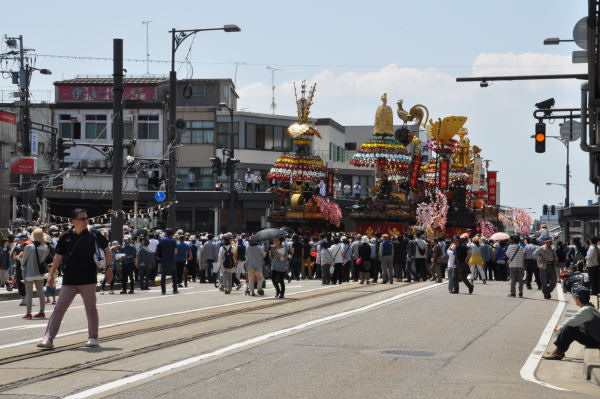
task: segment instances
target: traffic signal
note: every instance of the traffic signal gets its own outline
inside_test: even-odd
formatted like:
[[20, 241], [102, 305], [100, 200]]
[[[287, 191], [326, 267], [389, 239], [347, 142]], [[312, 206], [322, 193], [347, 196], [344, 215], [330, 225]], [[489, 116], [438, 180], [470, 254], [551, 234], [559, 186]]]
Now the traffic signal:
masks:
[[71, 143], [65, 143], [65, 140], [62, 138], [58, 138], [57, 143], [57, 156], [59, 160], [64, 160], [65, 157], [69, 157], [71, 154], [71, 152], [66, 150], [71, 148], [75, 144]]
[[555, 210], [556, 212], [555, 205], [551, 205], [550, 211], [551, 215], [555, 215]]
[[63, 143], [64, 139], [62, 138], [58, 138], [57, 143], [57, 155], [59, 160], [65, 159], [64, 158], [64, 152], [65, 148]]
[[547, 215], [548, 213], [548, 207], [545, 203], [543, 206], [543, 215]]
[[535, 152], [538, 153], [544, 153], [545, 151], [546, 135], [546, 127], [545, 123], [541, 122], [537, 122], [535, 126]]
[[225, 171], [226, 175], [229, 176], [233, 175], [235, 172], [236, 166], [240, 161], [237, 159], [232, 158], [228, 158], [226, 162], [226, 166]]
[[218, 175], [216, 176], [220, 176], [222, 173], [222, 163], [221, 158], [217, 157], [209, 158], [210, 162], [211, 160], [211, 165], [212, 173]]

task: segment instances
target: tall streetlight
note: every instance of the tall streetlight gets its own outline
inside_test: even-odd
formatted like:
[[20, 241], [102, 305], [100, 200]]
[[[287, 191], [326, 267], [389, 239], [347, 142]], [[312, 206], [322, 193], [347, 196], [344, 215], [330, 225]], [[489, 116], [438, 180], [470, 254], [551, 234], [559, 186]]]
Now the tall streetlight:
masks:
[[167, 185], [167, 198], [173, 204], [168, 208], [167, 223], [168, 227], [175, 227], [176, 223], [176, 167], [177, 160], [176, 153], [179, 140], [176, 134], [176, 108], [177, 104], [176, 100], [177, 78], [175, 68], [175, 55], [177, 50], [183, 41], [189, 37], [201, 31], [207, 31], [222, 30], [226, 32], [239, 32], [242, 30], [236, 25], [231, 24], [218, 28], [208, 28], [198, 29], [178, 30], [174, 28], [170, 31], [172, 37], [171, 56], [171, 70], [169, 76], [170, 87], [169, 92], [169, 127], [168, 131], [169, 171], [169, 175]]

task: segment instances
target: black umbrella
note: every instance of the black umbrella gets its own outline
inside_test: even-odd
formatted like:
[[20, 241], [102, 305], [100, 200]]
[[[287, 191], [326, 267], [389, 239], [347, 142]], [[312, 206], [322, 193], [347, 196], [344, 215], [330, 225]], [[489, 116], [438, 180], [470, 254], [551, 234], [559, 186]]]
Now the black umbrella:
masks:
[[286, 232], [280, 229], [272, 228], [268, 228], [260, 231], [255, 234], [252, 239], [259, 242], [272, 240], [286, 236]]

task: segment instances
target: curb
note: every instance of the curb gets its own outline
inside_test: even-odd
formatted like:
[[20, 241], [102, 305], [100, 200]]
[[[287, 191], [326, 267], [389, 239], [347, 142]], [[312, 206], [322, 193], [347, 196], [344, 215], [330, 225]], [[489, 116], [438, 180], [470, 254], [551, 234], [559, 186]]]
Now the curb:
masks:
[[591, 382], [596, 385], [600, 386], [600, 368], [595, 368], [591, 370], [591, 377], [590, 382]]
[[585, 380], [590, 380], [597, 385], [600, 385], [600, 349], [590, 348], [586, 348], [584, 352], [583, 373]]

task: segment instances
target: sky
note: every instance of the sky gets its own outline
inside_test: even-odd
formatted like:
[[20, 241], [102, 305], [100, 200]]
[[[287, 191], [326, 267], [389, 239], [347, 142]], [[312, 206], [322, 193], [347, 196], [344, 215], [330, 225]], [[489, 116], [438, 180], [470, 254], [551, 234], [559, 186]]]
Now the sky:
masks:
[[[177, 65], [179, 78], [234, 78], [235, 62], [239, 63], [237, 72], [238, 110], [271, 113], [271, 67], [279, 69], [275, 74], [277, 114], [295, 115], [292, 82], [304, 80], [318, 84], [311, 116], [331, 118], [344, 125], [372, 125], [381, 94], [386, 91], [390, 104], [402, 97], [406, 108], [418, 103], [426, 105], [434, 119], [452, 115], [466, 115], [470, 141], [483, 149], [482, 156], [493, 161], [489, 169], [498, 170], [501, 184], [500, 200], [502, 205], [527, 208], [539, 219], [543, 204], [563, 204], [565, 189], [545, 182], [565, 183], [566, 148], [558, 140], [548, 139], [546, 154], [536, 154], [531, 136], [536, 122], [532, 116], [535, 103], [554, 96], [557, 108], [579, 107], [581, 81], [567, 80], [494, 82], [487, 88], [480, 88], [478, 83], [455, 83], [456, 77], [543, 74], [586, 73], [586, 65], [571, 64], [571, 52], [580, 49], [572, 43], [562, 43], [558, 46], [543, 46], [543, 40], [548, 37], [571, 39], [574, 24], [587, 13], [587, 0], [527, 0], [381, 1], [375, 3], [351, 0], [305, 1], [299, 2], [261, 0], [217, 2], [199, 1], [158, 2], [153, 0], [105, 1], [98, 3], [75, 1], [44, 2], [35, 0], [29, 3], [26, 21], [5, 11], [1, 17], [0, 34], [11, 36], [23, 35], [25, 46], [37, 50], [36, 67], [52, 69], [53, 76], [35, 75], [31, 88], [53, 99], [53, 81], [72, 78], [78, 75], [110, 76], [113, 64], [109, 61], [49, 57], [53, 56], [112, 57], [112, 39], [123, 38], [125, 58], [146, 60], [146, 25], [141, 21], [148, 21], [149, 52], [151, 60], [169, 61], [170, 57], [170, 29], [212, 28], [234, 23], [242, 29], [240, 33], [202, 32], [185, 40], [177, 51]], [[579, 140], [571, 143], [571, 201], [580, 206], [595, 198], [593, 185], [588, 180], [588, 154], [579, 150]], [[170, 63], [124, 61], [128, 77], [146, 74], [168, 75]], [[14, 90], [7, 76], [3, 76], [0, 90]], [[557, 122], [547, 126], [547, 135], [559, 135]], [[10, 69], [13, 65], [2, 64], [1, 70]]]

